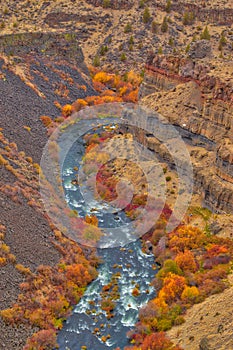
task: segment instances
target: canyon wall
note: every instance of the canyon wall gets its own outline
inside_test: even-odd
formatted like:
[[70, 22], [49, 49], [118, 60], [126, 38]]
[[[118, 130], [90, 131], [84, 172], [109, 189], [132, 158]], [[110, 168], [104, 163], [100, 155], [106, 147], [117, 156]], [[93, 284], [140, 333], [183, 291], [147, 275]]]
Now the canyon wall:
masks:
[[[211, 5], [206, 3], [206, 1], [199, 1], [195, 2], [187, 1], [175, 1], [177, 2], [172, 1], [171, 4], [170, 10], [177, 12], [183, 15], [185, 13], [192, 13], [195, 19], [202, 21], [206, 21], [209, 23], [213, 23], [221, 25], [231, 25], [233, 22], [233, 8], [228, 5], [223, 6], [217, 5], [211, 7]], [[158, 0], [153, 3], [163, 10], [165, 10], [167, 5], [167, 1], [162, 1]]]
[[63, 33], [59, 34], [55, 33], [19, 33], [21, 34], [8, 35], [0, 36], [0, 52], [1, 52], [8, 56], [24, 56], [29, 54], [40, 55], [48, 57], [53, 58], [53, 59], [57, 57], [61, 59], [71, 60], [78, 64], [81, 69], [85, 71], [89, 75], [86, 65], [84, 62], [84, 58], [82, 50], [78, 42], [79, 38], [79, 34], [75, 33]]
[[[222, 79], [211, 60], [194, 60], [190, 58], [174, 56], [151, 55], [146, 65], [145, 79], [141, 87], [139, 95], [142, 103], [160, 113], [168, 119], [170, 123], [176, 126], [186, 143], [192, 159], [194, 171], [196, 189], [202, 193], [205, 204], [216, 211], [233, 213], [233, 86], [232, 79]], [[145, 138], [144, 143], [148, 143]]]

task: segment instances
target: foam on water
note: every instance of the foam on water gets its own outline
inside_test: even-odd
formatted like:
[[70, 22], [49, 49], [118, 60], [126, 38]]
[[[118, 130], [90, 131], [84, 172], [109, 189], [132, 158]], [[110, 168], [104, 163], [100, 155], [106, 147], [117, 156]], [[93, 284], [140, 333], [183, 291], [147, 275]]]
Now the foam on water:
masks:
[[[123, 350], [124, 347], [128, 345], [126, 334], [134, 325], [138, 320], [138, 310], [156, 295], [150, 283], [156, 274], [152, 267], [154, 264], [154, 256], [142, 253], [140, 241], [127, 244], [123, 249], [119, 247], [118, 248], [98, 249], [98, 253], [104, 262], [98, 269], [99, 274], [97, 278], [88, 286], [84, 295], [74, 309], [72, 314], [64, 324], [63, 328], [58, 334], [58, 342], [60, 350], [80, 350], [85, 345], [88, 349], [95, 350], [114, 349], [118, 347]], [[122, 212], [115, 214], [111, 218], [105, 213], [108, 209], [106, 203], [98, 203], [94, 198], [86, 205], [81, 193], [85, 188], [80, 189], [71, 183], [77, 174], [73, 169], [74, 165], [79, 166], [78, 162], [82, 156], [82, 152], [77, 150], [76, 154], [71, 155], [72, 162], [67, 157], [63, 171], [63, 182], [66, 200], [71, 208], [77, 210], [79, 215], [83, 217], [87, 214], [94, 213], [98, 218], [100, 227], [116, 227], [129, 219]], [[116, 302], [113, 318], [107, 320], [107, 314], [100, 308], [101, 298], [100, 294], [104, 285], [108, 284], [113, 276], [117, 271], [121, 274], [118, 280], [118, 285], [120, 297]], [[137, 283], [141, 294], [137, 297], [132, 296], [132, 292]], [[112, 337], [104, 343], [101, 339], [102, 336], [107, 336], [108, 334]], [[126, 236], [132, 234], [125, 224], [124, 232]], [[94, 333], [95, 328], [100, 328], [100, 334]], [[80, 143], [80, 151], [84, 145]], [[113, 242], [117, 239], [112, 235]], [[104, 247], [105, 241], [101, 247]]]

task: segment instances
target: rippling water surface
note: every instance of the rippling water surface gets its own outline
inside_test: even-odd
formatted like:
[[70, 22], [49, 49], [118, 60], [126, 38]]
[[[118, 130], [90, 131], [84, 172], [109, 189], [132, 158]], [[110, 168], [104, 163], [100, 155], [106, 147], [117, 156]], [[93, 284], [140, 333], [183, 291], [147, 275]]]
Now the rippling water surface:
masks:
[[[149, 301], [154, 295], [154, 289], [149, 285], [156, 272], [152, 268], [154, 261], [154, 256], [143, 254], [141, 250], [140, 241], [131, 243], [122, 249], [118, 248], [113, 248], [103, 249], [98, 251], [103, 258], [104, 262], [99, 268], [99, 275], [97, 279], [90, 284], [81, 300], [74, 310], [72, 316], [68, 319], [63, 328], [60, 332], [58, 338], [60, 349], [65, 350], [80, 350], [82, 345], [86, 345], [88, 349], [94, 350], [109, 349], [114, 349], [119, 346], [122, 350], [127, 344], [126, 332], [130, 330], [137, 321], [138, 317], [138, 309]], [[114, 311], [115, 316], [112, 319], [108, 320], [105, 313], [101, 309], [99, 304], [101, 300], [100, 294], [102, 287], [110, 282], [112, 275], [119, 271], [122, 275], [118, 280], [120, 298], [116, 303], [116, 307]], [[141, 294], [137, 297], [132, 297], [132, 291], [137, 283], [140, 285]], [[107, 336], [108, 334], [112, 337], [104, 344], [101, 340], [101, 336]], [[96, 327], [101, 329], [100, 335], [95, 335], [92, 333]], [[122, 266], [120, 268], [113, 268], [114, 263]], [[94, 301], [94, 305], [90, 305], [88, 301]], [[89, 314], [86, 313], [89, 309], [94, 313]], [[104, 324], [104, 328], [100, 328], [100, 324]], [[128, 267], [130, 263], [131, 267]]]
[[[82, 346], [86, 346], [88, 350], [114, 349], [118, 347], [123, 350], [124, 346], [128, 345], [126, 334], [132, 328], [138, 319], [138, 310], [152, 298], [155, 296], [154, 289], [150, 285], [151, 280], [155, 277], [155, 271], [152, 267], [154, 264], [154, 256], [142, 253], [141, 245], [140, 240], [130, 243], [123, 248], [116, 248], [98, 249], [98, 254], [104, 259], [98, 270], [99, 274], [97, 279], [92, 282], [88, 287], [84, 295], [78, 304], [74, 309], [72, 314], [65, 323], [63, 329], [59, 332], [58, 337], [59, 348], [62, 350], [80, 350]], [[82, 197], [82, 192], [78, 186], [72, 185], [71, 181], [74, 179], [78, 172], [73, 169], [77, 166], [79, 167], [84, 151], [84, 145], [82, 140], [78, 140], [72, 147], [69, 153], [66, 157], [63, 168], [63, 184], [67, 201], [72, 209], [77, 210], [80, 216], [84, 217], [89, 211], [88, 207]], [[114, 317], [109, 320], [105, 312], [101, 309], [100, 305], [101, 299], [100, 294], [104, 285], [108, 284], [113, 275], [119, 272], [118, 284], [120, 297], [116, 302], [116, 306], [114, 310]], [[122, 212], [117, 215], [112, 215], [104, 214], [97, 202], [91, 204], [98, 210], [94, 214], [98, 217], [100, 225], [113, 227], [129, 220]], [[140, 295], [137, 297], [132, 296], [132, 291], [137, 283], [140, 287]], [[110, 338], [104, 343], [100, 337], [110, 335]], [[100, 334], [93, 334], [95, 328], [100, 328]]]

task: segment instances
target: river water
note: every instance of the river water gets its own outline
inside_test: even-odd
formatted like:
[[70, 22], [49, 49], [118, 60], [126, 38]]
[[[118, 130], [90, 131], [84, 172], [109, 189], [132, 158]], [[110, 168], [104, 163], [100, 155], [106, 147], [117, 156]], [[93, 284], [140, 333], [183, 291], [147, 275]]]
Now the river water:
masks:
[[[65, 323], [63, 329], [59, 332], [58, 341], [61, 350], [80, 350], [84, 345], [91, 350], [114, 349], [118, 347], [123, 350], [128, 343], [126, 335], [127, 331], [133, 328], [138, 319], [138, 310], [152, 298], [155, 296], [154, 289], [150, 284], [155, 275], [155, 271], [152, 267], [154, 263], [154, 256], [143, 254], [141, 249], [140, 240], [125, 246], [123, 251], [121, 248], [111, 248], [98, 250], [99, 256], [100, 254], [105, 262], [98, 269], [99, 277], [90, 284], [81, 300], [74, 309], [72, 314]], [[112, 275], [119, 271], [122, 274], [118, 281], [120, 296], [116, 303], [116, 307], [114, 311], [115, 316], [108, 321], [105, 312], [101, 311], [100, 304], [101, 299], [100, 294], [102, 287], [110, 282]], [[139, 284], [141, 293], [138, 297], [132, 296], [132, 291], [136, 284]], [[101, 341], [101, 336], [107, 336], [108, 334], [112, 337], [105, 343]], [[96, 327], [101, 329], [101, 333], [97, 336], [92, 333]], [[88, 301], [94, 301], [94, 305], [90, 305]], [[95, 312], [87, 315], [87, 310]], [[120, 265], [120, 268], [115, 268], [114, 264]], [[103, 328], [99, 328], [101, 324], [105, 324]]]
[[[129, 243], [125, 247], [108, 248], [102, 249], [98, 248], [97, 253], [103, 259], [103, 263], [98, 268], [99, 277], [89, 285], [84, 295], [74, 309], [71, 315], [64, 324], [63, 328], [58, 335], [59, 350], [80, 350], [84, 345], [89, 350], [114, 349], [118, 347], [123, 350], [128, 344], [126, 334], [135, 324], [138, 320], [138, 310], [156, 295], [154, 289], [150, 284], [156, 273], [155, 268], [155, 260], [154, 255], [144, 254], [141, 249], [141, 242], [139, 240]], [[73, 169], [79, 167], [84, 151], [84, 144], [83, 139], [78, 139], [74, 143], [66, 157], [62, 168], [63, 187], [65, 191], [66, 199], [70, 207], [78, 212], [79, 216], [83, 217], [87, 214], [90, 214], [89, 207], [85, 205], [80, 188], [71, 183], [77, 174], [77, 170]], [[114, 317], [108, 319], [106, 314], [100, 307], [101, 298], [100, 294], [104, 285], [108, 284], [113, 276], [118, 272], [118, 285], [120, 297], [116, 302], [116, 306], [114, 310]], [[106, 215], [96, 203], [92, 203], [92, 206], [98, 209], [95, 214], [98, 218], [100, 226], [115, 227], [130, 220], [124, 214], [124, 212], [120, 212], [116, 215]], [[135, 297], [131, 294], [137, 284], [140, 291], [140, 295]], [[109, 339], [104, 342], [101, 337], [110, 335]], [[100, 333], [94, 333], [95, 328], [100, 328]]]

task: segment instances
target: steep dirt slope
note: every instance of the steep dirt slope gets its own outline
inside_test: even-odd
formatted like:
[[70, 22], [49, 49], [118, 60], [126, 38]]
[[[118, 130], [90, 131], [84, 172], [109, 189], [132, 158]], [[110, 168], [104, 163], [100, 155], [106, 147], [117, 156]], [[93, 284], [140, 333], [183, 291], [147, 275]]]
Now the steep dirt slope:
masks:
[[194, 306], [188, 311], [185, 317], [185, 322], [183, 325], [175, 327], [168, 332], [169, 337], [177, 344], [181, 345], [186, 350], [224, 350], [233, 348], [233, 340], [232, 336], [233, 318], [232, 302], [233, 292], [233, 286], [219, 295], [211, 296], [202, 303]]
[[[40, 119], [43, 114], [54, 118], [59, 116], [61, 112], [57, 106], [72, 102], [77, 98], [95, 94], [87, 68], [84, 63], [82, 51], [76, 45], [73, 58], [65, 55], [64, 46], [67, 40], [55, 35], [44, 36], [30, 35], [28, 36], [11, 36], [0, 38], [1, 55], [0, 64], [0, 135], [0, 237], [0, 263], [1, 267], [0, 286], [0, 300], [1, 310], [8, 308], [15, 302], [22, 291], [19, 285], [27, 279], [29, 272], [33, 277], [40, 265], [56, 266], [63, 255], [54, 234], [54, 228], [44, 215], [43, 209], [38, 192], [38, 167], [44, 146], [47, 140], [46, 130]], [[37, 331], [38, 327], [32, 327], [29, 323], [17, 325], [7, 325], [1, 318], [0, 323], [1, 332], [0, 337], [0, 348], [8, 350], [22, 350], [27, 338]], [[7, 54], [9, 48], [14, 52], [14, 56]], [[4, 260], [3, 256], [7, 256], [7, 261]], [[45, 42], [47, 46], [45, 51], [44, 46]]]

